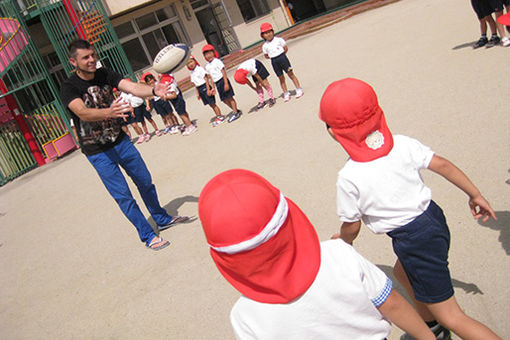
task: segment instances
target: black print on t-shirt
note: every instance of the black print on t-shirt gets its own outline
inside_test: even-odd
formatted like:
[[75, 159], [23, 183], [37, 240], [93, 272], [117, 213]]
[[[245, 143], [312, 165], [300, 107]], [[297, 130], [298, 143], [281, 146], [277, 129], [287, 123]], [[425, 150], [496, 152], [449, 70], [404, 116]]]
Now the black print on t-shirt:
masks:
[[[100, 144], [110, 143], [115, 141], [121, 130], [119, 122], [115, 119], [109, 119], [104, 121], [92, 122], [81, 121], [80, 131], [81, 139], [83, 145]], [[87, 93], [83, 94], [83, 101], [88, 108], [109, 108], [114, 99], [112, 92], [112, 87], [109, 85], [105, 85], [101, 87], [97, 85], [94, 85], [87, 88]]]

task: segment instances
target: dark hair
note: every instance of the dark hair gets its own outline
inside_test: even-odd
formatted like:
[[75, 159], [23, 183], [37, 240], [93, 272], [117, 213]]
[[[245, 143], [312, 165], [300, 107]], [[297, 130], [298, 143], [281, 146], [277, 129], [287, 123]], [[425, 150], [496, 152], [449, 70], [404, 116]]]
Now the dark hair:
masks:
[[68, 48], [69, 50], [69, 55], [71, 58], [75, 58], [76, 57], [76, 53], [78, 49], [90, 49], [93, 47], [92, 46], [88, 41], [81, 39], [76, 39], [70, 43]]
[[144, 83], [145, 82], [146, 82], [150, 80], [155, 80], [155, 77], [151, 74], [149, 74], [147, 75], [143, 78]]

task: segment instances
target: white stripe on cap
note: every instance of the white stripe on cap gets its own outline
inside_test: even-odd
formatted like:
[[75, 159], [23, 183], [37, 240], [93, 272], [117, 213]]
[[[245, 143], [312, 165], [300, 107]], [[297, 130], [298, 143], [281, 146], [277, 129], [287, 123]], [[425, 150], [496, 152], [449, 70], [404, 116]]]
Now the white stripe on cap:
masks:
[[266, 242], [270, 239], [276, 234], [287, 219], [288, 211], [288, 205], [284, 195], [280, 193], [280, 200], [275, 212], [273, 216], [261, 232], [252, 238], [248, 240], [243, 241], [239, 243], [227, 246], [221, 247], [215, 247], [209, 244], [211, 248], [218, 252], [230, 254], [235, 254], [241, 252], [250, 250], [255, 248], [261, 245]]

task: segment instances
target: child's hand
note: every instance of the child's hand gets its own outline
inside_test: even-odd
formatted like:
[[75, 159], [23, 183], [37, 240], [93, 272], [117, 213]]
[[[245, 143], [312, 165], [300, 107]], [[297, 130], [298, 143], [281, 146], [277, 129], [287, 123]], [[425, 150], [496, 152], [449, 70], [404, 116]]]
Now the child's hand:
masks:
[[224, 91], [227, 92], [228, 92], [230, 88], [228, 84], [229, 83], [225, 83], [224, 87]]
[[[201, 98], [199, 94], [198, 93], [197, 96], [197, 100], [199, 100], [200, 102]], [[208, 93], [208, 95], [209, 95], [209, 94]]]
[[336, 233], [332, 235], [331, 238], [332, 239], [339, 239], [340, 237], [340, 233]]
[[151, 110], [151, 109], [150, 105], [147, 105], [146, 108], [146, 110], [150, 112]]
[[482, 222], [486, 222], [491, 216], [494, 220], [498, 220], [495, 214], [488, 201], [483, 197], [483, 196], [480, 195], [470, 198], [469, 203], [470, 208], [473, 215], [475, 219], [482, 218]]

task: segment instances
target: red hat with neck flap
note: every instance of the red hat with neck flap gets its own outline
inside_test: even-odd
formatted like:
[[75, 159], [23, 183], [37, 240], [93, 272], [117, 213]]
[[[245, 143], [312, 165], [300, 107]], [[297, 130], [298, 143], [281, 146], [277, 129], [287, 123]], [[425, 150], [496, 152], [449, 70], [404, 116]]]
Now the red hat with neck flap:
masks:
[[306, 292], [315, 279], [320, 266], [320, 244], [315, 229], [300, 208], [286, 197], [274, 186], [258, 174], [243, 169], [236, 169], [223, 172], [209, 181], [201, 192], [198, 206], [200, 219], [210, 249], [210, 253], [217, 267], [226, 280], [245, 296], [256, 301], [266, 303], [287, 303], [296, 299]]
[[385, 120], [384, 114], [378, 103], [376, 94], [370, 85], [358, 79], [348, 78], [331, 83], [328, 87], [321, 98], [319, 116], [332, 130], [335, 138], [344, 148], [353, 161], [368, 162], [388, 154], [393, 146], [393, 138]]

